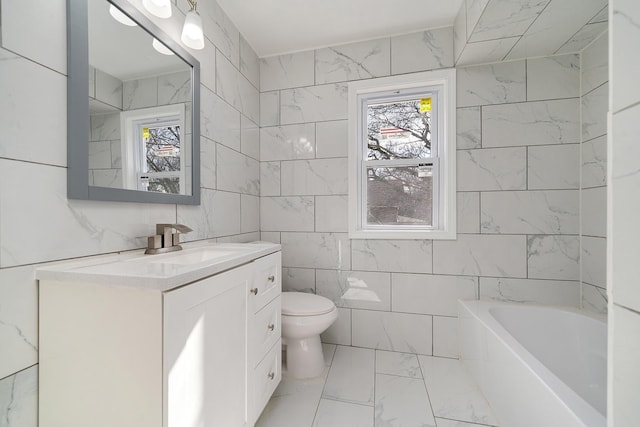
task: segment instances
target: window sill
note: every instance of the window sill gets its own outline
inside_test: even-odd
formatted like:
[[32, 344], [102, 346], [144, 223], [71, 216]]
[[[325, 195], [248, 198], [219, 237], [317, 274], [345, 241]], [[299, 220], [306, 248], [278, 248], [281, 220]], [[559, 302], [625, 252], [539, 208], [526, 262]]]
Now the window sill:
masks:
[[405, 231], [399, 230], [349, 230], [349, 239], [389, 239], [400, 240], [404, 239], [411, 240], [455, 240], [457, 235], [455, 230], [421, 230], [409, 230]]

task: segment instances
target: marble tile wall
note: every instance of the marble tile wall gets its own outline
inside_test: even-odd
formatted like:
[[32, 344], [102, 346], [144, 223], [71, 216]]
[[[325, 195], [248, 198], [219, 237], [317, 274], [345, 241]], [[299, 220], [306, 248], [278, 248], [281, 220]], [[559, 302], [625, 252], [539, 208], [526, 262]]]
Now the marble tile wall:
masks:
[[349, 81], [453, 66], [454, 33], [450, 28], [260, 59], [261, 73], [260, 185], [262, 239], [283, 244], [283, 289], [317, 293], [333, 300], [339, 308], [339, 319], [322, 337], [329, 343], [457, 358], [457, 299], [489, 298], [508, 301], [550, 303], [576, 306], [580, 304], [580, 55], [574, 54], [457, 68], [458, 232], [457, 240], [349, 240], [347, 232], [347, 89]]
[[600, 313], [607, 313], [606, 289], [607, 285], [606, 275], [607, 169], [607, 121], [609, 76], [608, 71], [608, 32], [604, 32], [581, 52], [581, 106], [582, 114], [580, 167], [581, 171], [580, 194], [581, 204], [580, 208], [581, 216], [580, 221], [581, 237], [580, 271], [582, 287], [582, 307]]
[[[250, 241], [259, 239], [259, 63], [255, 53], [215, 2], [198, 2], [205, 29], [205, 50], [190, 52], [201, 62], [201, 145], [202, 205], [186, 206], [68, 200], [66, 194], [66, 0], [24, 1], [0, 0], [0, 127], [3, 131], [0, 150], [0, 425], [10, 427], [35, 427], [37, 423], [37, 304], [38, 292], [33, 270], [43, 263], [141, 248], [146, 242], [138, 237], [152, 234], [156, 222], [180, 222], [190, 225], [195, 231], [185, 236], [185, 240], [214, 239], [221, 241]], [[173, 17], [167, 20], [148, 17], [177, 41], [179, 38], [188, 5], [186, 0], [175, 1]], [[92, 151], [92, 162], [116, 161], [106, 154], [107, 145]], [[104, 122], [94, 130], [108, 142], [116, 127]], [[175, 79], [166, 76], [151, 83], [166, 88], [177, 88]], [[172, 92], [160, 90], [156, 102], [170, 102]], [[130, 105], [144, 105], [147, 100], [133, 96], [125, 98]], [[24, 37], [24, 28], [35, 24], [38, 30]], [[129, 0], [141, 10], [141, 0]]]
[[611, 12], [610, 32], [611, 60], [609, 73], [611, 89], [609, 144], [608, 150], [607, 173], [609, 195], [608, 202], [608, 228], [609, 232], [607, 270], [610, 324], [609, 349], [610, 379], [608, 416], [612, 425], [633, 424], [640, 416], [640, 409], [637, 403], [637, 390], [640, 379], [640, 367], [637, 362], [640, 358], [640, 347], [638, 337], [640, 329], [640, 271], [637, 242], [640, 237], [640, 225], [637, 219], [640, 206], [640, 169], [637, 162], [638, 148], [638, 135], [640, 120], [640, 88], [637, 83], [637, 77], [640, 70], [640, 62], [636, 54], [638, 41], [640, 37], [640, 4], [632, 0], [612, 0], [610, 4]]
[[454, 22], [455, 42], [454, 53], [456, 65], [465, 65], [554, 55], [580, 52], [607, 28], [607, 0], [523, 0], [516, 2], [509, 0], [466, 0]]
[[90, 108], [91, 113], [89, 123], [90, 130], [89, 141], [89, 185], [94, 185], [104, 187], [123, 188], [123, 177], [121, 167], [121, 129], [119, 112], [123, 110], [123, 82], [99, 69], [89, 66], [89, 85]]

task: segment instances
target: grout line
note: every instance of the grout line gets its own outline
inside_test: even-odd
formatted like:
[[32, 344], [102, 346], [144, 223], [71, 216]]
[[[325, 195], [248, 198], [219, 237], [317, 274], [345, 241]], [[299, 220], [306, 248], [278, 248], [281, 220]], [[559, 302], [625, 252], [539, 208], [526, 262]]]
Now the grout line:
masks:
[[322, 399], [330, 401], [343, 403], [351, 405], [356, 405], [361, 406], [367, 408], [372, 408], [375, 406], [373, 405], [369, 405], [359, 402], [352, 401], [348, 400], [344, 400], [332, 397], [326, 397], [324, 396], [320, 398]]
[[530, 272], [529, 265], [529, 240], [530, 236], [527, 234], [524, 239], [525, 245], [525, 251], [524, 249], [525, 257], [525, 263], [526, 271], [525, 273], [527, 281], [534, 278], [529, 277], [529, 270]]
[[[578, 96], [573, 96], [569, 97], [552, 98], [544, 99], [531, 100], [523, 99], [525, 100], [507, 102], [487, 103], [482, 104], [462, 105], [457, 105], [455, 110], [459, 109], [475, 107], [489, 107], [509, 105], [520, 104], [524, 104], [546, 102], [554, 101], [573, 100], [578, 100], [582, 97]], [[335, 120], [340, 120], [339, 118]]]
[[349, 327], [350, 331], [349, 338], [349, 345], [353, 347], [353, 334], [354, 336], [353, 329], [354, 331], [353, 322], [353, 309], [349, 308]]
[[530, 166], [529, 157], [529, 146], [526, 146], [525, 155], [525, 184], [526, 190], [524, 191], [528, 191], [532, 190], [529, 186], [529, 164]]
[[620, 113], [634, 108], [640, 105], [640, 101], [637, 101], [637, 102], [630, 104], [620, 109], [613, 112], [612, 115], [614, 116]]
[[[579, 294], [578, 307], [584, 309], [584, 292], [583, 271], [584, 257], [582, 256], [583, 244], [583, 212], [582, 208], [583, 204], [583, 177], [582, 173], [583, 167], [583, 154], [584, 132], [582, 127], [584, 122], [583, 117], [583, 103], [584, 99], [587, 94], [583, 94], [583, 76], [584, 72], [583, 67], [583, 50], [580, 54], [579, 88], [580, 97], [579, 110], [580, 136], [579, 161], [579, 178], [578, 182], [579, 186], [578, 201], [578, 229], [579, 233], [578, 240], [579, 255], [578, 266]], [[590, 93], [597, 89], [595, 87]]]
[[464, 424], [467, 424], [471, 426], [475, 426], [476, 425], [481, 426], [492, 427], [496, 427], [496, 425], [492, 424], [488, 424], [480, 423], [473, 421], [466, 421], [452, 418], [437, 416], [439, 417], [434, 417], [440, 419], [453, 421]]
[[629, 307], [625, 305], [618, 303], [614, 301], [613, 304], [613, 305], [626, 310], [637, 315], [640, 315], [640, 311], [637, 310]]
[[558, 53], [563, 47], [569, 43], [574, 40], [575, 36], [587, 25], [589, 25], [588, 21], [584, 26], [581, 27], [576, 31], [559, 47], [553, 53], [553, 55], [558, 54]]
[[605, 285], [598, 285], [590, 282], [584, 281], [583, 280], [582, 284], [588, 286], [594, 287], [598, 289], [605, 290], [606, 292], [606, 288]]
[[585, 234], [582, 234], [581, 237], [586, 237], [600, 239], [607, 239], [607, 236], [601, 236]]
[[[581, 95], [580, 98], [581, 102], [583, 98], [591, 94], [604, 86], [609, 84], [609, 80], [604, 81], [604, 82], [593, 88], [589, 91], [583, 94], [582, 93], [582, 83], [581, 81], [580, 90]], [[640, 101], [638, 102], [639, 104], [640, 102]]]
[[[26, 57], [21, 54], [2, 45], [0, 45], [0, 49], [11, 53], [15, 55], [20, 59], [26, 60], [31, 63], [42, 67], [48, 70], [52, 71], [66, 79], [68, 75], [51, 67], [28, 57]], [[67, 65], [65, 60], [65, 62], [65, 68]]]
[[[447, 273], [426, 273], [381, 271], [353, 270], [347, 270], [329, 269], [323, 268], [317, 269], [310, 267], [284, 266], [282, 268], [294, 269], [324, 271], [337, 271], [370, 273], [391, 274], [395, 273], [400, 274], [412, 275], [423, 276], [421, 275], [430, 276], [461, 277], [470, 277], [503, 279], [516, 280], [520, 280], [527, 279], [527, 277], [512, 276], [478, 275], [453, 274]], [[556, 281], [571, 282], [576, 282], [577, 280], [554, 278], [530, 278], [533, 280]], [[387, 310], [377, 310], [361, 308], [352, 308], [358, 310], [380, 311], [391, 312]], [[521, 235], [516, 235], [525, 237], [534, 236], [540, 236], [536, 234], [525, 234]], [[562, 236], [577, 237], [577, 235], [559, 235]], [[281, 233], [277, 231], [268, 231], [264, 230], [264, 232]], [[597, 238], [606, 239], [605, 237], [594, 236]], [[557, 235], [540, 235], [543, 236], [559, 236]], [[292, 234], [294, 232], [286, 232]], [[418, 313], [410, 313], [413, 314], [420, 314]]]
[[61, 165], [57, 165], [44, 163], [30, 160], [21, 159], [6, 157], [0, 156], [0, 160], [4, 160], [9, 161], [24, 163], [35, 165], [53, 167], [64, 169], [67, 169], [67, 166]]
[[374, 410], [372, 415], [373, 421], [373, 425], [375, 425], [375, 423], [376, 411], [375, 411], [377, 400], [376, 401], [377, 393], [377, 374], [378, 376], [377, 369], [377, 350], [374, 350], [374, 354], [373, 375], [373, 406]]
[[[435, 422], [435, 417], [436, 417], [432, 402], [431, 400], [432, 400], [429, 392], [429, 388], [427, 384], [427, 378], [425, 374], [425, 371], [421, 362], [418, 354], [416, 357], [418, 361], [418, 365], [420, 369], [420, 372], [422, 376], [423, 384], [426, 393], [430, 411], [433, 416]], [[434, 357], [432, 356], [426, 356], [429, 357]], [[437, 426], [437, 421], [436, 424]]]
[[480, 142], [480, 148], [483, 148], [483, 142], [482, 144], [483, 136], [483, 116], [484, 104], [483, 106], [476, 107], [479, 108], [480, 128], [480, 138], [479, 136]]
[[2, 378], [0, 378], [0, 382], [1, 382], [17, 375], [34, 367], [39, 365], [39, 363], [34, 363], [36, 364], [33, 364], [24, 368], [12, 373]]
[[524, 71], [525, 77], [524, 84], [525, 94], [525, 98], [528, 102], [532, 102], [529, 98], [529, 93], [528, 88], [529, 90], [528, 67], [529, 63], [528, 65], [529, 60], [525, 58], [524, 63]]
[[337, 352], [337, 345], [336, 345], [331, 362], [331, 364], [327, 368], [327, 372], [326, 377], [323, 384], [321, 393], [317, 403], [316, 408], [311, 425], [313, 426], [314, 423], [317, 416], [320, 404], [324, 396], [324, 392], [328, 381], [331, 369], [332, 368], [335, 357], [335, 353]]
[[525, 33], [522, 34], [524, 35], [519, 36], [518, 39], [504, 56], [503, 55], [502, 61], [506, 61], [509, 59], [507, 59], [508, 57], [511, 53], [522, 40], [524, 36]]

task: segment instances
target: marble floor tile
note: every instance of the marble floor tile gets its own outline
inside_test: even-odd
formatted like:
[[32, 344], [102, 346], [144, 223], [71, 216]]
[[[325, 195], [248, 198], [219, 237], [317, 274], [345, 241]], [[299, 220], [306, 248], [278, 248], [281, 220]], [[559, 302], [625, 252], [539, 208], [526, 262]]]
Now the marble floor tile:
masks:
[[258, 420], [255, 427], [301, 427], [311, 426], [313, 422], [327, 377], [326, 372], [320, 377], [305, 381], [283, 378]]
[[324, 398], [373, 406], [374, 402], [375, 358], [375, 350], [354, 347], [338, 346], [335, 353], [323, 394]]
[[434, 414], [439, 417], [488, 425], [495, 426], [497, 422], [486, 400], [466, 372], [460, 360], [423, 356], [418, 356], [433, 409]]
[[373, 427], [374, 423], [374, 408], [369, 406], [354, 404], [338, 401], [325, 399], [321, 399], [318, 408], [313, 427]]
[[436, 423], [437, 427], [486, 427], [486, 425], [482, 424], [477, 424], [471, 423], [455, 420], [440, 418], [436, 418]]
[[325, 366], [331, 366], [336, 349], [337, 345], [333, 344], [322, 343], [323, 354], [325, 363]]
[[256, 424], [256, 427], [455, 427], [480, 427], [497, 426], [496, 422], [486, 402], [458, 360], [417, 355], [413, 354], [369, 349], [323, 343], [323, 351], [328, 369], [317, 379], [302, 381], [284, 377]]
[[376, 350], [376, 373], [400, 376], [414, 378], [422, 378], [422, 372], [416, 355], [415, 354]]
[[424, 383], [420, 378], [409, 378], [391, 375], [377, 374], [376, 379], [375, 414], [375, 427], [424, 427], [428, 426], [435, 427], [436, 424]]

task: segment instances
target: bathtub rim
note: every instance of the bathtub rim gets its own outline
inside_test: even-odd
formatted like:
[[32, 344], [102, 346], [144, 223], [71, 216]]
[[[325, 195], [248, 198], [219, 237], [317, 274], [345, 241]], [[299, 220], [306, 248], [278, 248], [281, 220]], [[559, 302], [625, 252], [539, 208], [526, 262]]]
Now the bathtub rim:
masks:
[[486, 300], [459, 300], [459, 318], [462, 318], [462, 307], [466, 308], [471, 315], [503, 345], [507, 347], [509, 351], [549, 391], [576, 420], [588, 427], [594, 419], [601, 421], [598, 425], [606, 426], [606, 415], [600, 412], [579, 395], [533, 355], [490, 313], [490, 309], [497, 306], [509, 306], [521, 308], [543, 308], [569, 312], [581, 315], [607, 323], [606, 316], [586, 311], [575, 307], [509, 302]]

